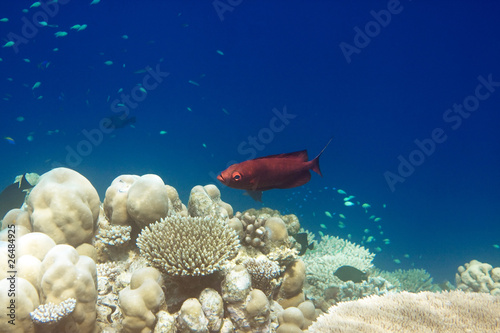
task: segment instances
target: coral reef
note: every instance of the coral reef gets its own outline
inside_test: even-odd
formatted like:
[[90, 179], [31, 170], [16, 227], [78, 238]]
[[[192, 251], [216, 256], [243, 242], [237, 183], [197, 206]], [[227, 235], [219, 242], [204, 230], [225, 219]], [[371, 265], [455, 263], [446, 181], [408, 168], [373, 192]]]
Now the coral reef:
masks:
[[137, 239], [137, 244], [142, 255], [155, 267], [172, 276], [197, 276], [210, 274], [221, 269], [227, 260], [231, 259], [238, 253], [239, 241], [235, 231], [228, 226], [223, 219], [214, 216], [196, 217], [172, 216], [144, 228]]
[[421, 292], [416, 294], [405, 292], [380, 296], [371, 296], [355, 301], [341, 303], [330, 308], [327, 314], [322, 315], [317, 321], [310, 326], [308, 332], [323, 333], [334, 333], [361, 332], [373, 333], [402, 332], [412, 333], [435, 332], [451, 333], [460, 332], [473, 332], [492, 333], [497, 332], [500, 324], [498, 314], [500, 310], [500, 298], [484, 293], [465, 293], [461, 291], [443, 292], [444, 293]]
[[456, 276], [456, 282], [457, 288], [465, 291], [490, 293], [492, 295], [500, 295], [500, 267], [493, 268], [490, 264], [480, 262], [475, 259], [464, 265], [459, 267]]
[[[4, 216], [0, 233], [0, 305], [7, 309], [10, 301], [6, 291], [12, 284], [8, 266], [10, 238], [7, 228], [16, 232], [16, 332], [162, 332], [166, 333], [189, 332], [225, 333], [236, 332], [323, 332], [330, 321], [344, 310], [353, 315], [360, 332], [397, 331], [404, 318], [412, 327], [435, 328], [447, 333], [450, 322], [457, 321], [459, 331], [481, 316], [487, 320], [478, 326], [488, 332], [492, 311], [498, 311], [498, 300], [489, 295], [473, 293], [418, 294], [396, 293], [401, 290], [439, 290], [426, 270], [383, 272], [373, 268], [374, 254], [360, 246], [337, 237], [325, 236], [318, 242], [310, 232], [301, 229], [297, 215], [283, 215], [269, 208], [236, 212], [223, 200], [216, 185], [195, 186], [191, 191], [187, 207], [182, 203], [175, 188], [167, 185], [156, 175], [123, 175], [116, 177], [108, 188], [102, 206], [93, 186], [78, 172], [58, 167], [42, 176], [27, 198], [27, 204], [20, 209], [13, 209]], [[500, 293], [500, 269], [474, 260], [458, 269], [457, 285], [466, 291]], [[342, 281], [333, 274], [344, 264], [369, 273], [366, 282]], [[294, 236], [300, 231], [306, 233], [314, 248], [299, 257]], [[13, 331], [8, 325], [9, 313], [4, 311], [0, 315], [0, 331]], [[328, 332], [348, 332], [348, 327], [340, 318], [338, 328], [328, 328]], [[368, 325], [360, 320], [359, 310], [374, 318]], [[339, 304], [316, 322], [318, 316], [335, 303]], [[491, 308], [479, 313], [478, 301]], [[466, 306], [470, 306], [472, 312], [464, 313]], [[446, 315], [444, 322], [434, 319]]]

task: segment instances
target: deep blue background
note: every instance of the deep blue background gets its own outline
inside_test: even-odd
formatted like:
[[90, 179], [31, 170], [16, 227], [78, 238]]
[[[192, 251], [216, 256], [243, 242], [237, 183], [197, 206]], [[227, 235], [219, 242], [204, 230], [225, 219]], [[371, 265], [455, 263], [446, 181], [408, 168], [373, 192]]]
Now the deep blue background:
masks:
[[[438, 280], [453, 279], [457, 267], [474, 258], [500, 267], [500, 250], [492, 246], [500, 243], [499, 207], [500, 163], [500, 87], [479, 105], [478, 109], [454, 131], [442, 118], [445, 111], [474, 93], [480, 75], [500, 82], [500, 26], [498, 22], [499, 3], [495, 1], [439, 1], [401, 1], [398, 12], [348, 64], [339, 46], [342, 42], [353, 44], [356, 26], [362, 29], [375, 18], [369, 12], [387, 9], [387, 1], [359, 1], [354, 4], [337, 1], [245, 1], [219, 16], [212, 2], [104, 0], [97, 5], [75, 0], [59, 5], [57, 14], [47, 20], [56, 27], [43, 27], [14, 53], [14, 48], [0, 48], [0, 137], [12, 137], [16, 144], [1, 140], [1, 188], [9, 184], [18, 173], [49, 171], [56, 162], [70, 166], [91, 180], [103, 200], [105, 189], [120, 174], [157, 174], [177, 189], [185, 203], [193, 186], [215, 182], [211, 175], [225, 169], [229, 161], [242, 161], [250, 156], [239, 152], [237, 146], [270, 125], [274, 108], [296, 115], [283, 131], [276, 133], [258, 156], [308, 149], [311, 158], [317, 154], [332, 135], [334, 139], [321, 158], [322, 178], [313, 174], [311, 182], [301, 188], [264, 192], [264, 205], [300, 216], [303, 227], [361, 241], [363, 236], [373, 235], [376, 240], [366, 246], [383, 248], [374, 261], [382, 269], [418, 267], [427, 269]], [[134, 128], [123, 128], [109, 134], [75, 165], [66, 161], [68, 147], [75, 149], [85, 138], [82, 131], [97, 129], [102, 118], [112, 114], [111, 102], [141, 83], [146, 74], [133, 72], [158, 65], [170, 75], [130, 113], [138, 118]], [[406, 158], [416, 147], [414, 141], [429, 138], [433, 129], [442, 127], [448, 138], [392, 193], [384, 177], [385, 171], [397, 172], [399, 154]], [[0, 23], [1, 45], [13, 34], [21, 35], [24, 17], [30, 22], [41, 7], [21, 12], [33, 2], [3, 1], [0, 11], [9, 21]], [[261, 206], [237, 190], [222, 188], [223, 199], [239, 210]], [[338, 188], [373, 206], [366, 214], [360, 206], [345, 207]], [[331, 219], [324, 215], [324, 211], [346, 215], [346, 229], [337, 228], [338, 215]], [[380, 217], [383, 235], [378, 234], [377, 224], [367, 218], [373, 214]], [[83, 32], [68, 29], [75, 24], [88, 24]], [[68, 31], [67, 37], [55, 38], [56, 31]], [[31, 90], [37, 80], [42, 86]], [[38, 64], [50, 61], [48, 68]]]

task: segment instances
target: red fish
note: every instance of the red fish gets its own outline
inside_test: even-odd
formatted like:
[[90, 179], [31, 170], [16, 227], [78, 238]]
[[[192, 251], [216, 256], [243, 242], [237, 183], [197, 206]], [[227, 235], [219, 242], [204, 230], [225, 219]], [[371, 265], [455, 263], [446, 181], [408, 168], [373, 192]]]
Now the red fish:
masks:
[[274, 189], [284, 189], [296, 187], [303, 185], [311, 179], [310, 169], [322, 176], [319, 165], [319, 158], [332, 139], [331, 138], [318, 155], [312, 160], [308, 162], [308, 155], [306, 150], [289, 153], [273, 155], [258, 158], [231, 165], [216, 178], [225, 185], [232, 188], [246, 190], [251, 197], [257, 201], [261, 201], [263, 191]]

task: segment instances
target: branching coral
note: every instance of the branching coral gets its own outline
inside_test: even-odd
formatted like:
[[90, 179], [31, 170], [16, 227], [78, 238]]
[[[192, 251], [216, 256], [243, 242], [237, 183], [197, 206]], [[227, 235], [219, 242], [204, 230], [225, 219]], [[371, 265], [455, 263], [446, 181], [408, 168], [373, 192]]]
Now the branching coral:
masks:
[[397, 290], [413, 292], [428, 291], [440, 291], [439, 285], [433, 284], [433, 279], [428, 272], [424, 269], [416, 269], [404, 270], [398, 269], [392, 272], [375, 270], [369, 275], [376, 276], [380, 276], [389, 281], [399, 289]]
[[350, 265], [364, 271], [372, 267], [372, 261], [375, 255], [371, 253], [363, 247], [350, 242], [341, 238], [325, 235], [314, 249], [305, 253], [303, 259], [307, 267], [307, 282], [312, 285], [323, 290], [329, 287], [342, 283], [338, 278], [334, 276], [335, 271], [340, 267], [344, 265]]
[[275, 262], [268, 259], [264, 256], [259, 256], [261, 257], [247, 259], [243, 264], [252, 277], [252, 287], [255, 289], [259, 289], [263, 291], [267, 296], [271, 295], [278, 284], [278, 278], [280, 274], [280, 266]]
[[155, 267], [172, 276], [198, 276], [210, 274], [221, 269], [225, 262], [236, 255], [239, 247], [239, 242], [236, 232], [226, 224], [224, 220], [213, 216], [195, 217], [171, 216], [144, 228], [137, 239], [137, 244], [142, 255]]
[[30, 315], [34, 323], [41, 325], [52, 325], [58, 323], [62, 319], [66, 317], [71, 314], [74, 310], [76, 305], [76, 299], [72, 298], [69, 298], [58, 304], [53, 303], [49, 302], [45, 304], [38, 306]]

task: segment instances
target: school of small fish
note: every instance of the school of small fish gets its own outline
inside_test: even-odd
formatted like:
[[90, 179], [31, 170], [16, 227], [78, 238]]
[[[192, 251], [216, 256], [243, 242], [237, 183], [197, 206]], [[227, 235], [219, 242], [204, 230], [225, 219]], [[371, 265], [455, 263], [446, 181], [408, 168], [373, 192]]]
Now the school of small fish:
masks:
[[[36, 27], [40, 29], [40, 33], [47, 35], [51, 35], [56, 39], [54, 43], [61, 41], [70, 39], [77, 34], [82, 34], [92, 29], [88, 24], [76, 21], [72, 24], [56, 24], [57, 17], [36, 16], [36, 14], [44, 3], [41, 1], [34, 1], [21, 12], [26, 15], [32, 15]], [[31, 82], [23, 82], [7, 76], [6, 81], [14, 84], [19, 81], [24, 87], [32, 89], [30, 95], [36, 100], [44, 100], [44, 93], [48, 93], [50, 87], [44, 86], [42, 80], [37, 80], [35, 75], [35, 80], [31, 77]], [[44, 60], [24, 58], [22, 61], [28, 64], [32, 63], [36, 64], [36, 69], [32, 73], [37, 74], [36, 70], [47, 71], [53, 70], [51, 64], [58, 64], [51, 59]], [[122, 68], [126, 68], [126, 63], [120, 63], [117, 59], [103, 58], [108, 56], [103, 52], [98, 52], [99, 56], [103, 57], [102, 62], [105, 66], [112, 68], [117, 65]], [[199, 75], [187, 80], [188, 84], [195, 88], [202, 86], [206, 74], [202, 73]], [[11, 133], [4, 133], [4, 142], [15, 145], [17, 141], [23, 141], [19, 134]], [[16, 40], [4, 40], [1, 45], [1, 49], [17, 49]], [[101, 0], [92, 0], [87, 3], [94, 10], [99, 10]], [[67, 44], [56, 45], [56, 46], [45, 51], [59, 52], [63, 52]], [[0, 96], [5, 101], [10, 101], [15, 97], [6, 90]], [[30, 132], [24, 139], [29, 142], [33, 141], [35, 137], [35, 132]], [[221, 106], [218, 110], [225, 115], [230, 116], [229, 108]], [[0, 25], [8, 24], [12, 21], [7, 17], [0, 17]], [[142, 74], [147, 73], [147, 68], [144, 67], [133, 71], [133, 74]], [[215, 49], [215, 54], [223, 59], [226, 57], [222, 49]], [[124, 40], [130, 40], [129, 35], [122, 33], [115, 37]], [[60, 92], [57, 97], [59, 101], [65, 101], [65, 96], [64, 92]], [[184, 110], [191, 112], [197, 112], [192, 106], [186, 106]], [[162, 136], [167, 134], [168, 130], [162, 130], [156, 133]], [[180, 26], [184, 28], [188, 28], [189, 24], [181, 21]], [[51, 135], [60, 132], [52, 131], [47, 131], [44, 135]], [[9, 62], [9, 57], [2, 57], [0, 62]], [[144, 87], [140, 86], [139, 91], [147, 94], [147, 90]], [[112, 99], [112, 95], [108, 95], [106, 101], [108, 104]], [[85, 103], [88, 107], [92, 107], [88, 98]], [[59, 0], [48, 0], [48, 5]], [[181, 12], [176, 15], [183, 20]], [[119, 88], [118, 94], [122, 93], [123, 88]], [[149, 43], [155, 43], [154, 39], [146, 42]], [[207, 144], [202, 142], [202, 146], [206, 148]], [[123, 106], [123, 104], [119, 104], [115, 106]], [[161, 63], [163, 58], [158, 61]], [[45, 47], [40, 44], [39, 47]]]

